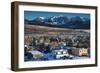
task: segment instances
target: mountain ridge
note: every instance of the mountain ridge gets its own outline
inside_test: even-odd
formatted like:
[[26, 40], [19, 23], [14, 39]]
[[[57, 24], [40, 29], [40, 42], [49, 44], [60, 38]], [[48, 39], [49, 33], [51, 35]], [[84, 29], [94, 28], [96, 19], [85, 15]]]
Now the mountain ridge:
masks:
[[69, 18], [66, 16], [65, 16], [59, 15], [61, 16], [57, 16], [45, 17], [38, 17], [32, 20], [24, 19], [25, 23], [24, 21], [25, 24], [36, 25], [45, 26], [54, 27], [63, 28], [76, 29], [90, 29], [90, 19], [81, 17], [79, 16], [77, 16]]

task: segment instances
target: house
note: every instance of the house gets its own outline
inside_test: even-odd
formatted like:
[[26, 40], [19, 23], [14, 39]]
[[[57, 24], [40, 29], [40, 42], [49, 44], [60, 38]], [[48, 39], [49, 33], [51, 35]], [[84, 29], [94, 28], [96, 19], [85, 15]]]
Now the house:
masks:
[[55, 56], [56, 54], [56, 59], [65, 59], [68, 58], [66, 59], [71, 59], [75, 56], [70, 55], [68, 52], [68, 50], [62, 49], [58, 50], [54, 50]]
[[88, 56], [88, 48], [74, 48], [76, 49], [72, 49], [72, 54], [78, 56]]
[[29, 51], [31, 51], [35, 49], [33, 46], [24, 45], [24, 50]]
[[32, 51], [27, 51], [32, 54], [34, 59], [37, 59], [43, 57], [43, 53], [40, 52], [36, 50]]

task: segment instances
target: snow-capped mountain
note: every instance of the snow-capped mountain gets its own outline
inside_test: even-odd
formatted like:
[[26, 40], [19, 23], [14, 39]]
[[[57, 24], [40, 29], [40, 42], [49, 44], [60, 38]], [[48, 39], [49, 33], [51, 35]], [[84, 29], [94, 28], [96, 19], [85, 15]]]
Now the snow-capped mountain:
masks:
[[90, 19], [81, 17], [79, 16], [77, 16], [69, 18], [67, 16], [59, 15], [61, 16], [57, 16], [43, 17], [38, 17], [33, 20], [29, 21], [25, 19], [25, 23], [27, 23], [33, 25], [37, 25], [46, 26], [57, 27], [66, 28], [79, 29], [89, 29], [90, 27]]

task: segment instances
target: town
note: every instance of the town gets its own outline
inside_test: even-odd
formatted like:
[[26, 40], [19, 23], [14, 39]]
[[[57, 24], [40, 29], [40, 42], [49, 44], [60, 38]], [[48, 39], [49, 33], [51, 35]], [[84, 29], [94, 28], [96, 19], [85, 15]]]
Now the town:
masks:
[[67, 60], [71, 59], [69, 60], [80, 59], [89, 58], [90, 56], [90, 34], [89, 32], [85, 32], [79, 31], [78, 32], [74, 31], [69, 32], [65, 31], [60, 31], [62, 30], [58, 31], [57, 30], [55, 31], [50, 31], [50, 30], [45, 32], [41, 32], [44, 30], [40, 31], [35, 31], [31, 33], [30, 34], [26, 33], [24, 39], [25, 37], [24, 48], [24, 57], [25, 55], [24, 60], [27, 61], [42, 61], [57, 60], [65, 60], [69, 59]]

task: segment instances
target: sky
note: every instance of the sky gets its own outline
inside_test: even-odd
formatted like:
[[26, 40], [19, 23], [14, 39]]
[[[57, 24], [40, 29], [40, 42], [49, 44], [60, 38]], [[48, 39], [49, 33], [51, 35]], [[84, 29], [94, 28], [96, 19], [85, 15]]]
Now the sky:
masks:
[[37, 11], [24, 11], [24, 19], [32, 20], [38, 17], [46, 17], [57, 16], [61, 15], [69, 17], [69, 18], [72, 17], [78, 16], [88, 18], [89, 19], [90, 18], [90, 14], [77, 13], [73, 13], [61, 12], [51, 12]]

